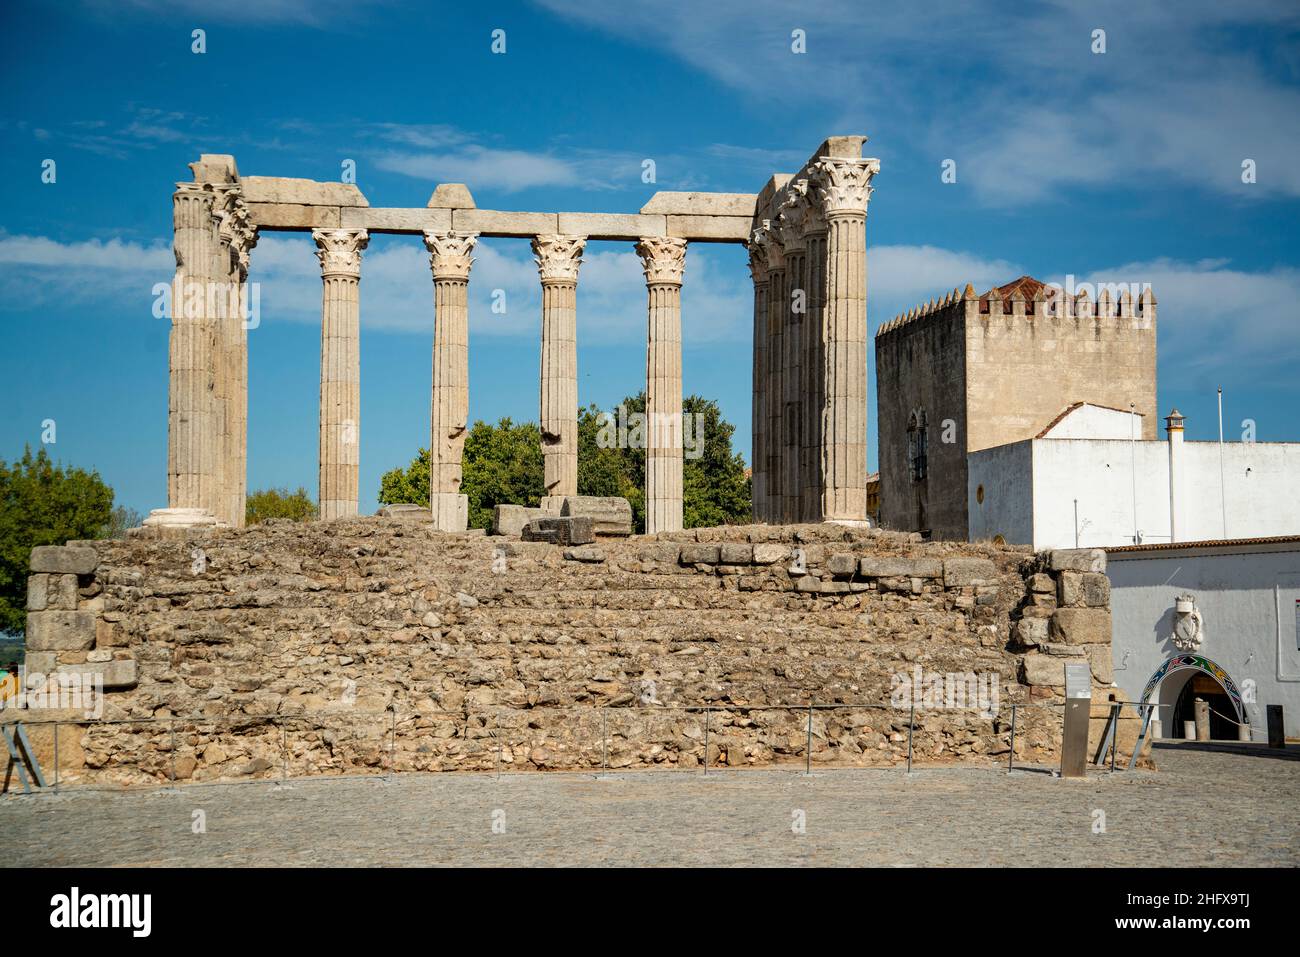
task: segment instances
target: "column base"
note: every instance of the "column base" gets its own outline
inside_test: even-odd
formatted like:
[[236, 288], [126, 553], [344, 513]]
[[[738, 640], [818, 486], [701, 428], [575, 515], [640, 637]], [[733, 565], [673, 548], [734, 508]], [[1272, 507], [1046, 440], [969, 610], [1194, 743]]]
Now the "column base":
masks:
[[432, 519], [431, 523], [434, 530], [452, 532], [465, 532], [468, 527], [468, 500], [466, 495], [453, 493], [432, 493], [430, 509]]
[[202, 532], [219, 527], [229, 527], [222, 523], [207, 509], [182, 507], [154, 509], [142, 523], [142, 533], [150, 537], [167, 538], [190, 538], [194, 532]]
[[872, 523], [868, 520], [864, 519], [824, 519], [822, 524], [832, 524], [842, 526], [857, 528], [869, 528], [873, 527]]
[[557, 516], [561, 514], [562, 506], [565, 498], [571, 496], [556, 495], [558, 496], [543, 496], [539, 502], [539, 508], [548, 512], [552, 512]]

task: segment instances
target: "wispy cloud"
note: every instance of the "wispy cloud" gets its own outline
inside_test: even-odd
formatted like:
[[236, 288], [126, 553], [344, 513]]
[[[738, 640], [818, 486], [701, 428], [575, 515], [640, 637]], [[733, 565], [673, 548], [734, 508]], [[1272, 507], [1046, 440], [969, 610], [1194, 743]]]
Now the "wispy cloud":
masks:
[[[1300, 150], [1299, 101], [1292, 38], [1300, 24], [1300, 6], [1281, 0], [1253, 0], [1232, 4], [1203, 0], [1167, 5], [1107, 0], [1083, 5], [1061, 1], [1012, 7], [994, 0], [937, 0], [920, 15], [914, 5], [830, 0], [812, 7], [771, 0], [707, 4], [666, 0], [646, 7], [558, 0], [536, 0], [555, 14], [652, 47], [659, 47], [771, 108], [827, 117], [839, 132], [862, 129], [913, 161], [958, 160], [961, 178], [988, 204], [1036, 202], [1070, 188], [1125, 188], [1139, 191], [1166, 183], [1238, 196], [1300, 196], [1300, 170], [1291, 160]], [[1241, 162], [1249, 157], [1259, 165], [1258, 183], [1241, 184]], [[806, 53], [793, 53], [790, 34], [797, 28], [806, 33]], [[1106, 30], [1106, 53], [1092, 53], [1092, 33]], [[1253, 30], [1251, 43], [1238, 42], [1237, 30]]]

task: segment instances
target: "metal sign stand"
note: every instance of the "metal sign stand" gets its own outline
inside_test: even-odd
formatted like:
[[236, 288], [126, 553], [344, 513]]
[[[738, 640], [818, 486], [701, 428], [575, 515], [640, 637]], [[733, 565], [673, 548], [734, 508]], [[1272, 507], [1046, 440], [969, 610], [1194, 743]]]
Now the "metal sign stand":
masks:
[[38, 762], [21, 723], [16, 722], [3, 727], [3, 734], [9, 755], [9, 760], [1, 793], [8, 793], [13, 772], [16, 769], [25, 794], [31, 794], [28, 772], [39, 788], [44, 789], [46, 784]]

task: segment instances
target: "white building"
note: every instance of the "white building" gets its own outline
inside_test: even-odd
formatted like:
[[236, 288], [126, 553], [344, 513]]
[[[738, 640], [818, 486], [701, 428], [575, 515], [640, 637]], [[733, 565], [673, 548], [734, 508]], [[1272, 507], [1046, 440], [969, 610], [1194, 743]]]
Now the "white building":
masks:
[[1076, 402], [1033, 439], [968, 453], [968, 491], [969, 539], [1032, 545], [1035, 549], [1115, 546], [1128, 544], [1185, 542], [1300, 534], [1300, 443], [1186, 442], [1183, 437], [1183, 418], [1175, 409], [1166, 419], [1168, 440], [1140, 440], [1142, 416], [1127, 411]]
[[1253, 741], [1266, 741], [1265, 705], [1283, 705], [1286, 737], [1300, 736], [1300, 536], [1245, 540], [1135, 545], [1107, 549], [1111, 595], [1114, 680], [1130, 700], [1158, 703], [1163, 737], [1184, 737], [1184, 722], [1193, 719], [1192, 701], [1199, 696], [1211, 705], [1211, 738], [1238, 740], [1237, 722], [1251, 725]]

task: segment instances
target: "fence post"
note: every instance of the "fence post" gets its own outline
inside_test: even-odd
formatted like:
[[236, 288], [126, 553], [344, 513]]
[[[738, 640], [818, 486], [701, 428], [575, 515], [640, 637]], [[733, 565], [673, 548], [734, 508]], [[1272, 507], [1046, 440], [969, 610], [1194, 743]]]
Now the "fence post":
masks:
[[811, 700], [808, 709], [807, 734], [806, 759], [806, 774], [810, 775], [811, 771], [812, 733], [813, 711], [813, 704]]
[[704, 772], [707, 776], [709, 764], [709, 755], [708, 750], [709, 742], [710, 720], [710, 710], [707, 706], [705, 710], [706, 718], [706, 722], [704, 736]]
[[1008, 762], [1008, 774], [1013, 770], [1014, 754], [1014, 749], [1016, 726], [1017, 705], [1014, 702], [1011, 706], [1011, 719], [1010, 744]]
[[395, 745], [396, 723], [396, 711], [394, 706], [391, 713], [392, 714], [390, 730], [389, 776], [395, 772]]
[[915, 709], [914, 699], [910, 705], [909, 719], [908, 740], [907, 773], [910, 775], [912, 767], [913, 749], [913, 732]]
[[53, 787], [56, 792], [59, 786], [59, 723], [56, 719], [54, 723], [54, 744], [53, 748], [54, 760], [54, 780]]

